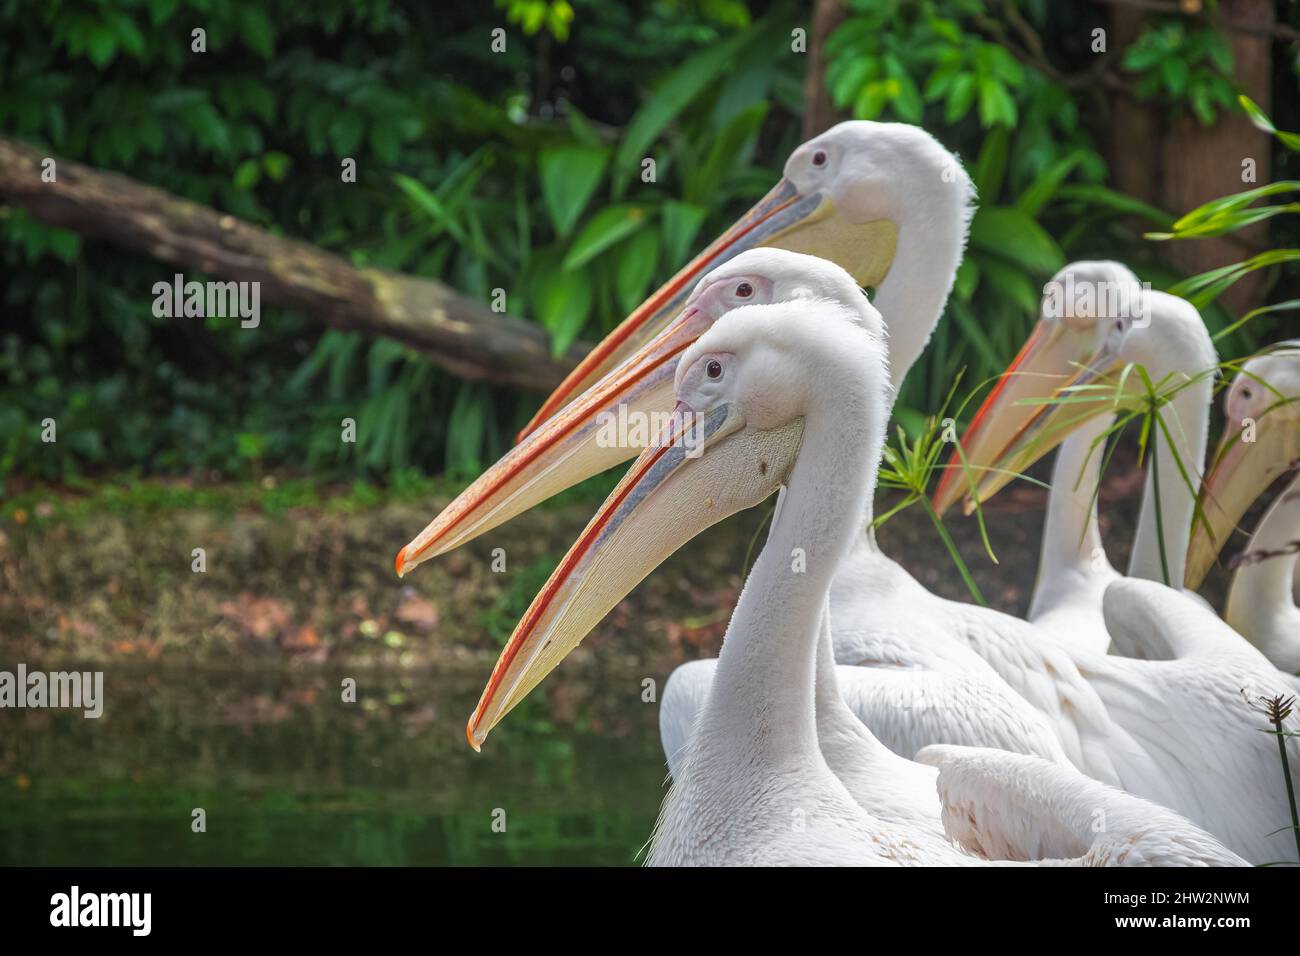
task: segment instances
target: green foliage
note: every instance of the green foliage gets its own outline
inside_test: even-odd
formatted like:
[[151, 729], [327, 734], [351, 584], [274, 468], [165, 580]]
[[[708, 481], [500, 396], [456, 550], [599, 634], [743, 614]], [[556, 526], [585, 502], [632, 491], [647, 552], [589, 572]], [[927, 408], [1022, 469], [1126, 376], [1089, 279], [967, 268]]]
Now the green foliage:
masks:
[[1123, 62], [1125, 68], [1138, 74], [1136, 92], [1140, 98], [1188, 105], [1203, 125], [1212, 125], [1219, 109], [1231, 106], [1234, 98], [1233, 57], [1225, 37], [1210, 26], [1190, 27], [1180, 19], [1147, 26], [1138, 38], [1125, 52]]
[[[923, 427], [919, 410], [938, 407], [949, 384], [966, 368], [977, 381], [992, 377], [1008, 363], [1037, 313], [1042, 286], [1060, 266], [1094, 245], [1125, 239], [1107, 231], [1118, 217], [1132, 212], [1131, 201], [1104, 188], [1105, 164], [1088, 131], [1080, 123], [1076, 95], [1040, 69], [1023, 65], [990, 27], [991, 17], [1004, 18], [1003, 6], [963, 0], [926, 0], [914, 4], [863, 4], [828, 40], [827, 85], [835, 101], [858, 118], [916, 122], [932, 130], [965, 161], [980, 201], [971, 225], [970, 243], [942, 321], [930, 346], [902, 387], [899, 416], [913, 429]], [[1046, 16], [1042, 5], [1030, 3], [1026, 13], [1041, 24]]]
[[[385, 0], [327, 0], [314, 4], [244, 0], [74, 0], [42, 6], [0, 3], [0, 129], [56, 156], [119, 172], [263, 226], [341, 252], [357, 263], [435, 277], [484, 302], [503, 287], [509, 311], [547, 324], [559, 349], [576, 337], [598, 338], [691, 252], [701, 230], [717, 227], [768, 184], [774, 171], [752, 166], [761, 109], [774, 102], [788, 107], [765, 131], [777, 156], [797, 137], [798, 61], [771, 55], [776, 21], [753, 27], [743, 6], [724, 0], [700, 4], [645, 0], [625, 5], [549, 0], [454, 6]], [[457, 380], [399, 345], [321, 329], [316, 320], [263, 304], [261, 326], [243, 331], [228, 322], [156, 318], [150, 288], [180, 270], [37, 223], [19, 209], [0, 209], [0, 266], [9, 276], [2, 293], [7, 317], [0, 335], [0, 475], [69, 480], [101, 468], [248, 476], [270, 468], [306, 469], [335, 479], [414, 466], [465, 476], [498, 456], [537, 398]], [[663, 64], [693, 64], [699, 50], [734, 52], [688, 84]], [[635, 133], [644, 154], [658, 159], [658, 186], [640, 183], [640, 157], [617, 151]], [[506, 53], [490, 51], [491, 29], [509, 23]], [[58, 443], [40, 442], [40, 421], [57, 420]], [[357, 421], [356, 445], [339, 442], [342, 419]], [[342, 158], [356, 160], [357, 182], [340, 182]], [[206, 53], [193, 51], [191, 29], [206, 30]]]
[[[968, 395], [951, 417], [946, 417], [947, 410], [960, 384], [960, 372], [949, 389], [940, 412], [927, 418], [911, 439], [902, 424], [896, 427], [896, 443], [885, 446], [878, 479], [879, 488], [901, 493], [892, 506], [874, 517], [873, 528], [881, 526], [898, 513], [918, 503], [925, 512], [975, 602], [983, 606], [987, 603], [942, 519], [930, 502], [928, 490], [932, 475], [942, 467], [940, 463], [951, 445], [960, 459], [964, 479], [973, 492], [976, 486], [974, 477], [967, 465], [962, 446], [955, 436], [955, 416], [960, 415], [975, 393]], [[987, 532], [981, 507], [976, 501], [975, 511], [984, 548], [990, 559], [997, 563]]]
[[983, 5], [959, 1], [953, 2], [861, 5], [863, 11], [846, 22], [827, 44], [828, 67], [827, 84], [836, 102], [851, 109], [857, 118], [876, 119], [888, 108], [902, 121], [921, 124], [928, 104], [942, 107], [943, 122], [956, 124], [974, 108], [983, 127], [1015, 127], [1021, 110], [1016, 98], [1027, 82], [1026, 72], [1006, 48], [967, 29], [970, 14]]
[[[1224, 235], [1277, 216], [1300, 212], [1300, 201], [1257, 206], [1259, 200], [1300, 191], [1300, 180], [1282, 180], [1209, 201], [1181, 217], [1166, 231], [1148, 233], [1146, 237], [1158, 241], [1201, 238]], [[1178, 282], [1169, 291], [1187, 298], [1199, 308], [1205, 308], [1241, 278], [1258, 270], [1300, 261], [1300, 248], [1276, 248], [1257, 253], [1242, 261], [1213, 269]], [[1257, 127], [1271, 134], [1291, 153], [1300, 152], [1300, 135], [1279, 130], [1255, 103], [1242, 94], [1238, 99], [1241, 107]], [[1272, 315], [1300, 308], [1300, 300], [1291, 299], [1254, 308], [1234, 322], [1215, 332], [1216, 340], [1236, 333], [1259, 315]]]
[[574, 17], [573, 7], [565, 0], [496, 0], [496, 5], [507, 10], [508, 22], [520, 24], [526, 35], [532, 36], [544, 28], [547, 32], [560, 41], [568, 40], [570, 24]]
[[[799, 136], [803, 58], [789, 55], [790, 28], [806, 18], [792, 2], [750, 7], [739, 0], [502, 0], [472, 8], [387, 0], [325, 0], [313, 5], [245, 0], [72, 0], [42, 7], [0, 3], [0, 130], [63, 157], [123, 173], [270, 229], [332, 249], [360, 264], [435, 277], [484, 302], [503, 289], [507, 311], [547, 327], [557, 354], [578, 339], [598, 340], [770, 184]], [[261, 326], [243, 331], [227, 320], [172, 320], [152, 315], [150, 288], [180, 271], [37, 222], [18, 208], [0, 209], [0, 266], [7, 271], [0, 349], [0, 476], [65, 480], [102, 469], [249, 476], [289, 467], [340, 480], [417, 468], [467, 477], [500, 455], [537, 398], [454, 378], [402, 346], [321, 328], [316, 319], [264, 305]], [[1132, 244], [1132, 216], [1172, 235], [1211, 234], [1294, 209], [1235, 199], [1177, 226], [1162, 212], [1105, 187], [1105, 168], [1072, 90], [1038, 53], [1069, 44], [1045, 27], [1049, 6], [1040, 0], [919, 0], [913, 3], [857, 3], [827, 44], [829, 90], [854, 115], [924, 123], [964, 158], [980, 192], [971, 241], [943, 322], [900, 397], [899, 418], [915, 432], [963, 367], [981, 381], [1005, 366], [1035, 315], [1042, 282], [1064, 261], [1102, 250], [1121, 257]], [[1224, 50], [1207, 30], [1174, 31], [1159, 19], [1136, 46], [1130, 66], [1162, 99], [1216, 105]], [[1238, 275], [1278, 259], [1266, 254], [1187, 291], [1207, 302]], [[491, 30], [507, 23], [507, 50], [491, 52]], [[59, 442], [40, 442], [40, 421], [57, 420]], [[344, 157], [357, 161], [357, 183], [339, 181]], [[356, 421], [356, 444], [339, 442], [343, 419]], [[206, 30], [206, 53], [193, 51], [191, 30]], [[1176, 49], [1189, 59], [1185, 78], [1170, 64]]]

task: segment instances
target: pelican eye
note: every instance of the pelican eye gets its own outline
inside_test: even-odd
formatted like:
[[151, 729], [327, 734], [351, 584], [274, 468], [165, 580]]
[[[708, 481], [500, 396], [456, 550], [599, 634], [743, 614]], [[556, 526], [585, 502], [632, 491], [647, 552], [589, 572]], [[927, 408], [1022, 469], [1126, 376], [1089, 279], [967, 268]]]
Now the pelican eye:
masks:
[[710, 360], [706, 366], [706, 374], [708, 378], [716, 380], [721, 377], [723, 369], [721, 363], [716, 360]]
[[817, 150], [813, 155], [811, 161], [813, 166], [817, 167], [821, 167], [825, 165], [827, 161], [827, 153], [823, 150]]
[[736, 297], [741, 298], [748, 298], [752, 296], [754, 292], [752, 284], [746, 281], [742, 281], [737, 286], [735, 292]]

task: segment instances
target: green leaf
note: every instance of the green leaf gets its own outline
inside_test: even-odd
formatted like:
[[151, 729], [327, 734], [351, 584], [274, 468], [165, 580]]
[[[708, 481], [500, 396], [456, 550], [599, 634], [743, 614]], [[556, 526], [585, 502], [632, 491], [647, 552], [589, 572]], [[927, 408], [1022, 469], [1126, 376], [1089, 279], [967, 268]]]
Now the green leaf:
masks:
[[557, 234], [567, 237], [599, 184], [609, 158], [608, 150], [599, 147], [567, 146], [542, 151], [539, 161], [539, 168], [542, 196]]
[[117, 48], [117, 38], [113, 31], [107, 26], [96, 24], [90, 28], [86, 41], [86, 50], [91, 61], [98, 67], [103, 68], [114, 58]]
[[1000, 355], [990, 340], [984, 328], [967, 305], [961, 302], [953, 302], [952, 312], [957, 324], [976, 351], [990, 367], [996, 367], [1004, 362], [1004, 356]]
[[716, 45], [705, 48], [667, 75], [655, 91], [640, 107], [628, 125], [616, 155], [614, 188], [616, 196], [621, 196], [626, 188], [628, 174], [636, 168], [660, 133], [722, 74], [740, 47], [744, 33]]
[[290, 166], [290, 158], [282, 152], [275, 151], [265, 154], [262, 158], [262, 163], [268, 177], [274, 181], [278, 182], [282, 181]]
[[659, 239], [655, 230], [643, 230], [634, 234], [620, 249], [615, 282], [617, 299], [621, 310], [629, 315], [644, 299], [647, 287], [657, 268], [659, 251]]
[[179, 0], [150, 0], [150, 14], [152, 22], [155, 26], [161, 23], [170, 17], [179, 4]]
[[1015, 126], [1018, 118], [1015, 102], [1002, 84], [996, 80], [982, 77], [979, 82], [979, 108], [981, 124], [986, 129], [1000, 124], [1009, 128]]
[[974, 75], [967, 73], [962, 73], [955, 78], [948, 90], [945, 112], [945, 121], [950, 124], [956, 122], [966, 115], [974, 100], [976, 92], [976, 81]]
[[758, 102], [734, 116], [724, 127], [714, 140], [710, 148], [708, 156], [702, 166], [687, 173], [685, 197], [689, 202], [705, 204], [715, 196], [723, 182], [726, 173], [737, 165], [756, 136], [759, 128], [767, 114], [768, 106], [767, 102]]
[[1055, 241], [1038, 223], [1016, 208], [986, 206], [979, 209], [972, 222], [971, 243], [975, 248], [1004, 258], [1031, 272], [1050, 274], [1062, 267], [1065, 261], [1064, 255]]
[[954, 291], [959, 301], [964, 302], [969, 302], [979, 284], [979, 268], [974, 258], [970, 257], [965, 257], [958, 268], [954, 284]]
[[447, 210], [441, 200], [418, 181], [402, 174], [393, 174], [393, 180], [412, 202], [434, 222], [437, 233], [445, 230], [461, 243], [467, 241], [464, 231]]
[[870, 82], [863, 86], [854, 102], [853, 112], [854, 118], [864, 120], [873, 120], [877, 118], [897, 89], [897, 82], [892, 80], [878, 79]]
[[249, 159], [244, 161], [236, 168], [233, 178], [233, 183], [236, 188], [242, 190], [248, 190], [256, 186], [261, 176], [261, 169], [256, 160]]
[[1219, 341], [1259, 315], [1285, 311], [1294, 311], [1300, 308], [1300, 299], [1294, 299], [1252, 309], [1238, 320], [1211, 336], [1214, 341]]
[[685, 263], [690, 249], [707, 212], [705, 207], [679, 201], [669, 200], [662, 205], [662, 224], [664, 243], [664, 263], [670, 268], [675, 270]]
[[482, 467], [481, 453], [488, 428], [487, 401], [489, 397], [478, 383], [464, 382], [459, 385], [452, 407], [446, 434], [445, 453], [447, 470], [457, 474], [476, 474]]
[[589, 316], [593, 301], [592, 283], [589, 277], [579, 272], [562, 269], [553, 269], [545, 272], [539, 282], [535, 300], [535, 306], [538, 320], [551, 334], [552, 353], [557, 357], [563, 355], [579, 335]]
[[629, 204], [622, 204], [607, 207], [595, 215], [582, 229], [571, 245], [563, 261], [563, 270], [573, 270], [577, 269], [623, 238], [640, 229], [647, 222], [648, 216], [645, 207]]
[[245, 4], [242, 8], [242, 35], [246, 46], [268, 60], [274, 54], [274, 31], [270, 19], [261, 8]]
[[1273, 249], [1241, 262], [1207, 271], [1176, 284], [1168, 290], [1172, 294], [1184, 297], [1199, 309], [1203, 308], [1242, 277], [1257, 270], [1289, 262], [1300, 261], [1300, 249]]
[[338, 157], [355, 157], [356, 149], [360, 145], [364, 131], [364, 120], [359, 113], [349, 110], [345, 110], [337, 113], [329, 128], [329, 134], [332, 147]]
[[1162, 210], [1135, 198], [1103, 186], [1091, 184], [1075, 184], [1061, 187], [1057, 195], [1064, 200], [1076, 200], [1110, 209], [1121, 214], [1141, 215], [1160, 227], [1167, 228], [1172, 224], [1173, 217]]
[[1259, 199], [1280, 193], [1300, 190], [1300, 181], [1278, 181], [1238, 193], [1217, 198], [1208, 202], [1186, 214], [1173, 223], [1172, 230], [1174, 236], [1162, 236], [1159, 238], [1170, 238], [1214, 222], [1223, 217], [1249, 206]]
[[1009, 132], [1004, 128], [996, 128], [985, 137], [971, 175], [981, 202], [990, 204], [996, 201], [1003, 185], [1007, 163], [1009, 147]]
[[1086, 159], [1088, 154], [1079, 150], [1059, 158], [1049, 165], [1021, 195], [1016, 201], [1016, 208], [1030, 217], [1036, 219], [1043, 209], [1056, 194], [1062, 182], [1078, 165]]
[[105, 10], [104, 15], [111, 25], [116, 36], [119, 47], [138, 58], [145, 53], [145, 39], [130, 16], [120, 11], [112, 10]]
[[[995, 257], [989, 256], [983, 258], [980, 265], [982, 278], [990, 290], [1003, 299], [1008, 300], [1027, 313], [1034, 314], [1040, 309], [1041, 289], [1037, 288], [1025, 272]], [[1000, 367], [1006, 363], [1000, 361], [992, 364], [995, 368]]]

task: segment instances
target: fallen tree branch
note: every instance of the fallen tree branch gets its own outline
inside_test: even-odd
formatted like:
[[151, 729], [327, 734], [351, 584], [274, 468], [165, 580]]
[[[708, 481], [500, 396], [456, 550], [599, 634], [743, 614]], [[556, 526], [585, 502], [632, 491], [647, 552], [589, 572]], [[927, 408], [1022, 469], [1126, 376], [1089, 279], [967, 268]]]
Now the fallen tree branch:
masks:
[[47, 154], [30, 146], [0, 137], [0, 200], [19, 206], [44, 223], [115, 244], [166, 262], [194, 268], [218, 279], [259, 282], [262, 300], [298, 310], [335, 328], [388, 336], [428, 355], [432, 360], [460, 377], [546, 391], [558, 384], [588, 347], [576, 343], [561, 360], [551, 357], [547, 333], [538, 326], [496, 312], [437, 281], [375, 269], [354, 267], [345, 258], [307, 243], [275, 235], [243, 221], [120, 175], [101, 171], [67, 160], [57, 160], [57, 182], [42, 182], [41, 165]]

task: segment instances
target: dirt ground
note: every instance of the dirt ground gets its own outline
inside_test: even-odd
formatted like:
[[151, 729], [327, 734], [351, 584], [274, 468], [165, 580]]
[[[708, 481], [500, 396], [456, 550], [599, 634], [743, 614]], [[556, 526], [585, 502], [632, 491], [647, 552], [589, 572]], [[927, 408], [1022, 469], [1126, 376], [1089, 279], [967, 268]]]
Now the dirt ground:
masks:
[[[271, 663], [424, 668], [483, 675], [559, 557], [581, 530], [600, 497], [537, 509], [398, 580], [393, 571], [393, 556], [449, 499], [441, 496], [425, 501], [382, 502], [341, 511], [318, 507], [287, 508], [131, 506], [81, 509], [73, 515], [48, 503], [8, 511], [0, 523], [0, 659], [50, 662], [131, 660], [261, 667]], [[761, 508], [730, 519], [687, 545], [620, 604], [575, 654], [573, 668], [600, 656], [602, 667], [667, 668], [683, 660], [715, 654], [739, 590], [746, 551], [765, 517]], [[984, 555], [974, 519], [951, 517], [950, 529], [990, 604], [1023, 614], [1033, 588], [1045, 492], [1023, 482], [1005, 490], [985, 511], [999, 564]], [[895, 516], [879, 531], [880, 544], [934, 592], [960, 600], [970, 597], [925, 515], [915, 507]], [[1103, 492], [1103, 531], [1113, 564], [1123, 568], [1141, 477], [1132, 471], [1109, 480]], [[206, 552], [206, 572], [192, 571], [194, 547]], [[506, 571], [492, 571], [492, 552], [505, 548]]]

